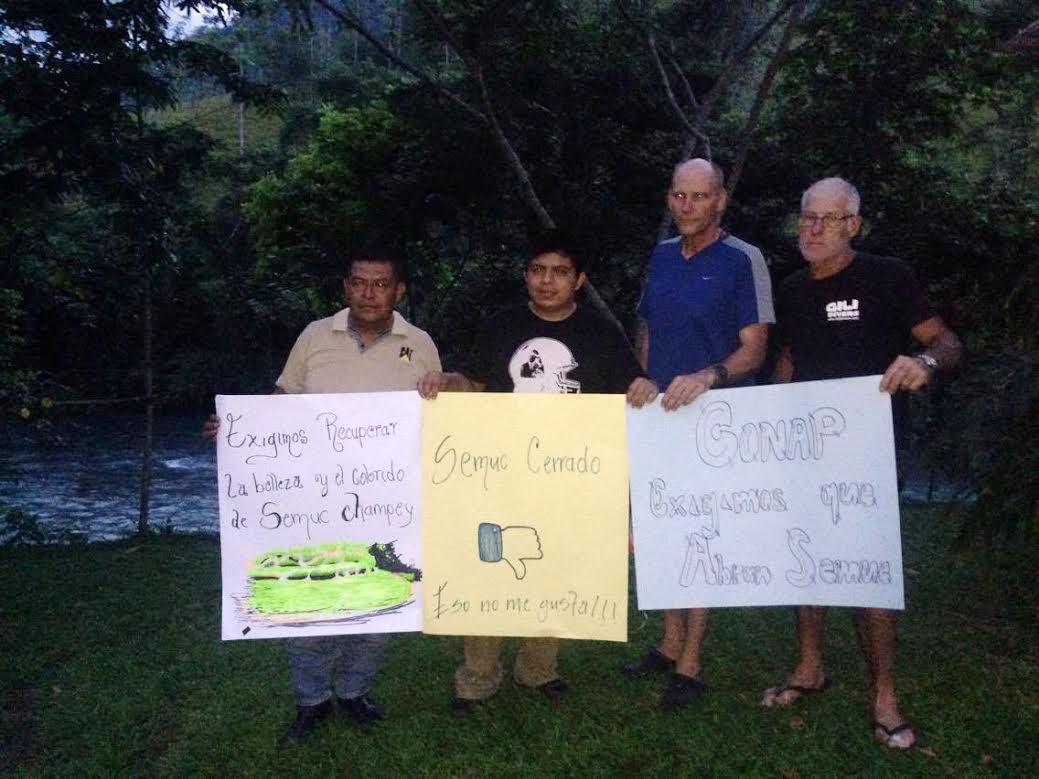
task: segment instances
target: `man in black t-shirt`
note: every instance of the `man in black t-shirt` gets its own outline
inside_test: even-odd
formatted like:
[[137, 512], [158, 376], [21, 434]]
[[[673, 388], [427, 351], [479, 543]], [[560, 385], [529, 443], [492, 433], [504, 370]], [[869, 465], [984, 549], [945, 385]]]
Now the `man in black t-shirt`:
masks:
[[[808, 265], [785, 280], [777, 296], [777, 335], [781, 350], [775, 377], [778, 382], [803, 381], [883, 374], [879, 389], [892, 394], [896, 412], [906, 400], [902, 390], [915, 391], [928, 384], [935, 373], [953, 368], [960, 358], [961, 342], [927, 303], [922, 290], [909, 268], [899, 260], [856, 253], [850, 244], [861, 228], [859, 192], [849, 183], [839, 178], [827, 178], [813, 184], [803, 195], [799, 225], [799, 248]], [[886, 609], [853, 608], [854, 622], [871, 676], [871, 717], [875, 737], [890, 748], [908, 750], [916, 741], [915, 733], [899, 713], [894, 682], [896, 613]], [[829, 683], [822, 668], [822, 647], [825, 607], [803, 606], [795, 608], [800, 661], [782, 685], [766, 690], [762, 703], [767, 707], [792, 705], [804, 694], [824, 690]], [[911, 336], [925, 348], [913, 357], [902, 353]]]
[[[626, 393], [629, 402], [636, 408], [654, 400], [659, 391], [655, 383], [645, 377], [621, 329], [590, 308], [576, 302], [576, 293], [586, 280], [578, 253], [564, 236], [553, 230], [536, 244], [523, 273], [530, 301], [507, 309], [487, 320], [466, 363], [455, 373], [430, 372], [419, 381], [418, 390], [424, 398], [435, 398], [439, 391], [471, 391], [575, 393]], [[455, 677], [455, 694], [450, 706], [459, 714], [469, 713], [475, 704], [495, 694], [504, 674], [499, 660], [504, 637], [465, 637], [465, 658]], [[513, 673], [519, 685], [535, 688], [554, 700], [569, 690], [557, 668], [558, 638], [523, 638]]]

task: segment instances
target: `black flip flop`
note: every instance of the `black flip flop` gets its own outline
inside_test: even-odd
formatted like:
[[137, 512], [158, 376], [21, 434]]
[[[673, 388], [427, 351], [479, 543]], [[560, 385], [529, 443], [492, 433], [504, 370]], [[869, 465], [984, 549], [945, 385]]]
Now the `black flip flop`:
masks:
[[650, 645], [640, 658], [623, 666], [622, 670], [625, 675], [631, 678], [637, 678], [656, 673], [673, 671], [675, 662], [662, 653], [654, 646]]

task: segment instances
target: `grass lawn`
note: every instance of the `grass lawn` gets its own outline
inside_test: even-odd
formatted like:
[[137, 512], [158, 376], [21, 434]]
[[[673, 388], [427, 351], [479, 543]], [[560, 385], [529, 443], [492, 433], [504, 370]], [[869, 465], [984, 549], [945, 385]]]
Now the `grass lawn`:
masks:
[[332, 720], [300, 746], [278, 753], [273, 743], [293, 717], [292, 697], [280, 641], [219, 641], [219, 547], [214, 538], [165, 536], [106, 545], [0, 550], [0, 774], [7, 776], [427, 776], [431, 777], [592, 776], [1039, 776], [1039, 659], [1036, 546], [1014, 543], [965, 555], [948, 551], [957, 521], [938, 511], [903, 511], [908, 610], [901, 623], [899, 680], [904, 711], [918, 728], [919, 748], [902, 755], [872, 743], [866, 704], [866, 675], [846, 612], [832, 613], [826, 647], [832, 688], [789, 711], [759, 708], [761, 690], [781, 680], [796, 656], [789, 609], [717, 609], [706, 649], [707, 698], [694, 710], [666, 714], [655, 707], [664, 680], [630, 682], [617, 669], [659, 635], [659, 616], [631, 611], [629, 644], [567, 642], [561, 667], [574, 692], [565, 702], [554, 704], [507, 681], [500, 694], [469, 719], [458, 721], [446, 711], [462, 640], [408, 635], [397, 637], [373, 691], [390, 719], [370, 729]]

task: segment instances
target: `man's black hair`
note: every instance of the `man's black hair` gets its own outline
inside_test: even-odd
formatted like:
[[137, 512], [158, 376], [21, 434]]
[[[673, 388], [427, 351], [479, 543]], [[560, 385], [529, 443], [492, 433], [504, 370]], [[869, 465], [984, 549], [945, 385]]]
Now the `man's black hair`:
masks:
[[399, 282], [405, 281], [406, 275], [406, 267], [402, 253], [393, 244], [375, 241], [371, 241], [357, 244], [351, 248], [342, 265], [344, 278], [348, 278], [351, 273], [354, 263], [362, 261], [384, 263], [391, 265], [394, 279]]
[[574, 238], [568, 231], [556, 228], [543, 231], [535, 237], [531, 243], [527, 261], [524, 267], [528, 267], [535, 257], [550, 253], [556, 253], [569, 258], [573, 265], [576, 275], [585, 271], [585, 264], [581, 250]]

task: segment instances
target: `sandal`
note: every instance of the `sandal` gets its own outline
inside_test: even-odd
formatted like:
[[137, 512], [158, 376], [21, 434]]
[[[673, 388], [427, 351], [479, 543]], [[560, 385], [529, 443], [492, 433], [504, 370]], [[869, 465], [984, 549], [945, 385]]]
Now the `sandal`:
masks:
[[625, 664], [622, 669], [623, 673], [632, 678], [642, 677], [653, 673], [670, 671], [674, 669], [675, 661], [665, 655], [654, 646], [650, 645], [642, 656], [635, 661]]
[[[789, 707], [795, 705], [805, 695], [821, 693], [829, 689], [832, 684], [831, 680], [824, 676], [822, 684], [816, 687], [809, 687], [793, 684], [784, 684], [767, 689], [761, 704], [766, 707], [770, 708], [774, 706], [784, 707]], [[777, 698], [787, 692], [794, 692], [798, 694], [794, 699], [786, 703], [777, 703]]]
[[888, 748], [898, 750], [908, 750], [915, 744], [916, 738], [914, 731], [908, 722], [903, 722], [891, 728], [886, 727], [875, 720], [872, 724], [874, 731], [874, 737]]
[[703, 681], [697, 678], [688, 676], [678, 673], [672, 673], [670, 680], [660, 699], [660, 708], [667, 710], [677, 710], [691, 705], [706, 693], [707, 687]]

